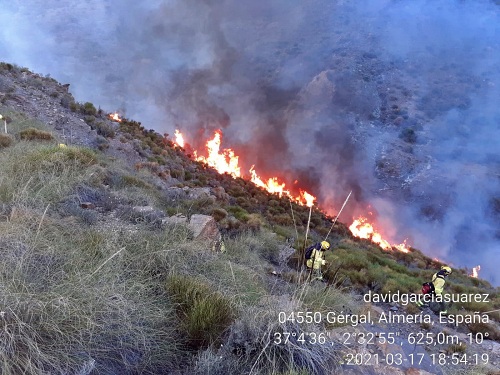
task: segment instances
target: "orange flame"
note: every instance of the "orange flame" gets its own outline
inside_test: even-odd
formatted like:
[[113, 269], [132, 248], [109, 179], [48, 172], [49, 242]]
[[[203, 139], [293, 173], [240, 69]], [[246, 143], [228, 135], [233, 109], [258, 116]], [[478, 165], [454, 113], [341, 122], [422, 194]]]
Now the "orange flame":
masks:
[[111, 120], [114, 121], [118, 122], [122, 122], [122, 120], [117, 112], [113, 113], [108, 115]]
[[198, 156], [195, 151], [195, 157], [197, 161], [200, 161], [216, 169], [220, 174], [227, 173], [234, 177], [241, 177], [240, 167], [238, 165], [238, 161], [239, 157], [235, 155], [234, 151], [230, 149], [224, 149], [220, 154], [220, 149], [222, 132], [218, 129], [211, 140], [207, 141], [206, 146], [208, 154], [208, 157]]
[[176, 129], [174, 133], [175, 137], [175, 143], [179, 146], [183, 148], [184, 148], [185, 144], [184, 138], [181, 132], [177, 129]]
[[469, 275], [469, 276], [474, 278], [478, 278], [480, 269], [481, 269], [480, 265], [477, 266], [472, 268], [472, 274]]
[[300, 190], [300, 195], [297, 199], [296, 197], [297, 202], [303, 205], [304, 205], [304, 201], [307, 207], [312, 207], [313, 205], [313, 203], [316, 199], [317, 198], [307, 192], [302, 190]]
[[[198, 156], [196, 149], [193, 153], [196, 160], [202, 162], [215, 169], [221, 174], [226, 173], [230, 174], [233, 178], [241, 177], [241, 171], [239, 165], [239, 157], [235, 155], [234, 151], [230, 149], [221, 149], [222, 137], [222, 130], [217, 130], [212, 139], [206, 142], [206, 152], [209, 156]], [[260, 177], [252, 166], [250, 170], [249, 169], [251, 182], [273, 194], [277, 194], [281, 197], [286, 195], [299, 204], [311, 207], [316, 198], [307, 192], [301, 190], [299, 196], [293, 197], [289, 190], [285, 189], [286, 184], [279, 181], [277, 177], [271, 177], [266, 182]], [[185, 143], [184, 138], [180, 131], [176, 130], [174, 134], [176, 144], [183, 147]]]
[[277, 177], [273, 177], [269, 178], [267, 182], [265, 182], [256, 174], [253, 164], [249, 171], [251, 174], [251, 181], [256, 185], [265, 189], [271, 193], [277, 193], [280, 197], [284, 194], [286, 195], [290, 195], [289, 191], [285, 190], [285, 183], [279, 183]]
[[368, 239], [377, 244], [385, 250], [391, 250], [393, 247], [400, 251], [407, 253], [409, 249], [406, 244], [406, 239], [402, 244], [392, 246], [389, 242], [382, 238], [382, 235], [374, 229], [373, 225], [369, 223], [367, 218], [361, 216], [353, 222], [349, 228], [353, 235], [360, 238]]

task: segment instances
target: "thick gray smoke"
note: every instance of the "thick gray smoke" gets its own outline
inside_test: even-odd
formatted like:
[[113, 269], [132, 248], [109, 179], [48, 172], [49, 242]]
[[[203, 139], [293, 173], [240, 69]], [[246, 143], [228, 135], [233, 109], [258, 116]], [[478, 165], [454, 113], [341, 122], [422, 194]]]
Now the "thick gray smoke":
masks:
[[213, 129], [222, 128], [225, 146], [238, 150], [245, 170], [254, 164], [261, 175], [282, 175], [290, 184], [295, 180], [319, 197], [320, 205], [335, 213], [351, 189], [354, 197], [340, 220], [349, 223], [353, 217], [372, 211], [384, 234], [396, 243], [408, 237], [412, 245], [455, 266], [482, 266], [481, 275], [498, 285], [495, 275], [500, 263], [500, 6], [491, 0], [462, 1], [456, 0], [150, 0], [142, 2], [127, 0], [58, 1], [54, 0], [0, 1], [0, 60], [12, 62], [71, 84], [71, 92], [81, 101], [91, 101], [110, 111], [118, 110], [163, 134], [179, 127], [193, 142], [211, 136]]

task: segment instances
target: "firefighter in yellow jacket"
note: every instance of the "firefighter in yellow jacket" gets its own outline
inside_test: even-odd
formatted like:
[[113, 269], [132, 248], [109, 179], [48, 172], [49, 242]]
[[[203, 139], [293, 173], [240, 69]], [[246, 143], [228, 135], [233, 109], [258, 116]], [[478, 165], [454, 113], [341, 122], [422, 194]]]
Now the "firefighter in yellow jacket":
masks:
[[308, 271], [314, 273], [314, 278], [317, 279], [322, 280], [323, 278], [321, 270], [322, 266], [326, 265], [326, 260], [324, 259], [325, 251], [330, 248], [330, 244], [326, 241], [322, 241], [322, 242], [315, 244], [309, 259], [308, 258], [306, 264]]
[[[432, 276], [431, 281], [434, 287], [432, 294], [435, 296], [442, 296], [444, 288], [445, 282], [446, 277], [450, 275], [452, 271], [449, 266], [442, 266], [440, 270]], [[447, 314], [446, 304], [442, 299], [440, 302], [436, 301], [432, 303], [431, 308], [434, 312], [443, 314]], [[417, 306], [422, 308], [428, 306], [423, 301], [419, 300], [417, 302]]]

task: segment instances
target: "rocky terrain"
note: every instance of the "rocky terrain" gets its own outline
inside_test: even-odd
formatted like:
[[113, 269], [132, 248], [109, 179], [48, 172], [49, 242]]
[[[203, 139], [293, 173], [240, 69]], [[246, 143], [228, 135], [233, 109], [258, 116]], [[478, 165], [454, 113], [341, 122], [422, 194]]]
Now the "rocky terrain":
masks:
[[[141, 236], [142, 224], [153, 230], [168, 231], [172, 228], [186, 228], [188, 246], [200, 249], [199, 258], [175, 266], [178, 273], [188, 272], [189, 267], [210, 267], [217, 264], [215, 254], [221, 254], [230, 275], [243, 273], [244, 261], [233, 251], [235, 234], [247, 230], [272, 232], [279, 226], [266, 224], [262, 217], [256, 222], [256, 216], [241, 222], [236, 219], [238, 202], [246, 202], [236, 196], [231, 176], [220, 176], [192, 160], [166, 138], [157, 135], [155, 139], [164, 140], [165, 152], [155, 150], [154, 145], [144, 145], [146, 130], [139, 132], [140, 137], [135, 137], [120, 123], [111, 120], [105, 110], [97, 109], [89, 103], [76, 103], [71, 94], [71, 87], [7, 63], [0, 64], [0, 112], [6, 119], [8, 133], [18, 137], [23, 127], [34, 126], [49, 132], [56, 142], [70, 147], [79, 146], [95, 150], [106, 159], [89, 176], [102, 176], [103, 186], [95, 186], [82, 183], [73, 188], [73, 193], [43, 209], [2, 199], [2, 217], [15, 224], [17, 218], [35, 214], [39, 210], [48, 217], [72, 226], [86, 225], [106, 237]], [[369, 287], [358, 289], [345, 281], [338, 286], [342, 296], [329, 291], [328, 284], [314, 282], [310, 288], [326, 291], [324, 297], [316, 296], [313, 306], [325, 308], [318, 300], [334, 293], [335, 299], [346, 302], [330, 310], [349, 315], [370, 311], [376, 324], [342, 325], [338, 327], [327, 324], [313, 328], [324, 335], [326, 344], [320, 350], [311, 345], [304, 345], [311, 352], [329, 350], [325, 364], [330, 370], [298, 365], [297, 372], [280, 372], [288, 374], [422, 374], [499, 374], [500, 354], [498, 312], [492, 318], [498, 341], [486, 340], [481, 343], [467, 344], [469, 330], [464, 323], [458, 326], [439, 323], [438, 317], [428, 309], [423, 313], [431, 315], [432, 323], [376, 323], [379, 315], [390, 313], [408, 315], [419, 313], [405, 306], [381, 303], [365, 304], [362, 300]], [[250, 266], [249, 287], [258, 279], [267, 292], [246, 307], [250, 311], [267, 299], [282, 306], [296, 305], [293, 309], [300, 308], [296, 284], [291, 283], [295, 270], [287, 259], [295, 251], [287, 242], [287, 236], [270, 233], [270, 242], [276, 241], [276, 255], [265, 255], [258, 263], [260, 267]], [[268, 353], [269, 342], [263, 346], [260, 353], [250, 351], [262, 339], [257, 332], [244, 334], [238, 320], [219, 349], [212, 346], [204, 352], [200, 351], [195, 365], [184, 363], [184, 368], [170, 369], [166, 373], [231, 373], [225, 358], [252, 360], [249, 373], [254, 373], [263, 353], [267, 356], [278, 355], [276, 351]], [[80, 365], [80, 370], [67, 374], [129, 373], [133, 372], [103, 372], [92, 358]], [[354, 240], [340, 223], [334, 231], [334, 243], [341, 247], [344, 242]], [[148, 194], [133, 196], [118, 188], [125, 179], [134, 186], [142, 188]], [[294, 329], [297, 334], [307, 331], [309, 326], [285, 321], [280, 330]], [[186, 174], [203, 173], [210, 177], [205, 186], [199, 178], [197, 184], [190, 184]], [[114, 248], [94, 272], [98, 271], [115, 257], [119, 258], [123, 249]], [[420, 334], [442, 342], [412, 344], [411, 339]], [[467, 354], [470, 363], [451, 363], [452, 353]], [[346, 341], [346, 337], [361, 337], [362, 332], [373, 338], [373, 343]], [[431, 360], [431, 354], [438, 355], [449, 355], [447, 366]], [[471, 359], [476, 354], [488, 353], [488, 361], [472, 364]], [[498, 292], [485, 283], [479, 285], [491, 293], [498, 309]], [[274, 327], [266, 333], [270, 341], [277, 323], [275, 314], [269, 324]], [[154, 277], [164, 281], [160, 267], [151, 269]], [[323, 222], [315, 228], [316, 234], [330, 221], [323, 217]], [[382, 342], [383, 335], [397, 338], [393, 343]], [[291, 337], [288, 350], [299, 344]], [[230, 204], [224, 208], [212, 209], [214, 204]], [[342, 261], [333, 252], [332, 262]], [[118, 166], [121, 174], [109, 171]], [[361, 365], [367, 358], [372, 358], [372, 362]], [[155, 162], [159, 156], [163, 157], [162, 163]], [[158, 373], [158, 368], [146, 373]], [[221, 213], [225, 219], [216, 220]], [[375, 363], [375, 358], [386, 360]], [[0, 152], [9, 153], [9, 147]], [[275, 204], [268, 201], [264, 206]]]

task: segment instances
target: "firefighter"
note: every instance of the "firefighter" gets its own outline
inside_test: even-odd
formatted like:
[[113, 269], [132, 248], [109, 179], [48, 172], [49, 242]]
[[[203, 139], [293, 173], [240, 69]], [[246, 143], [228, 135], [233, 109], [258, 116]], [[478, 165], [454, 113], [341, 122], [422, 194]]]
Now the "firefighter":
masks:
[[326, 249], [327, 251], [330, 247], [330, 243], [326, 241], [322, 241], [317, 243], [309, 248], [310, 250], [312, 247], [312, 251], [310, 255], [307, 260], [306, 265], [310, 274], [313, 274], [314, 279], [322, 280], [323, 276], [321, 271], [321, 267], [327, 263], [324, 258]]
[[[445, 282], [446, 277], [450, 275], [453, 272], [449, 266], [442, 266], [440, 270], [432, 276], [431, 283], [433, 285], [433, 289], [431, 292], [432, 295], [437, 296], [442, 296], [444, 288]], [[446, 303], [442, 299], [439, 301], [433, 301], [430, 306], [432, 310], [436, 313], [441, 314], [447, 314], [447, 310]], [[429, 307], [429, 306], [419, 299], [416, 304], [420, 308]]]

